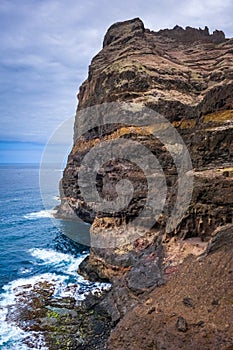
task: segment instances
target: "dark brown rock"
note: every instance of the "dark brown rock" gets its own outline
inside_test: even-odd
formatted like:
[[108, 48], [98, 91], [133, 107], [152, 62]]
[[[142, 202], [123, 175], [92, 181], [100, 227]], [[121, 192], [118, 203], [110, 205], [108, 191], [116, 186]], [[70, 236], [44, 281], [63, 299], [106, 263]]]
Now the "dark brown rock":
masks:
[[[116, 186], [120, 180], [126, 179], [133, 183], [135, 195], [129, 205], [119, 212], [95, 212], [82, 197], [78, 179], [83, 166], [83, 158], [96, 146], [104, 150], [104, 142], [122, 139], [129, 139], [140, 143], [156, 156], [164, 172], [168, 189], [166, 205], [154, 227], [142, 237], [133, 240], [128, 244], [107, 249], [100, 247], [92, 246], [89, 257], [81, 264], [79, 272], [92, 280], [110, 280], [114, 287], [101, 302], [94, 305], [97, 315], [102, 313], [109, 318], [109, 324], [114, 328], [108, 343], [109, 350], [162, 349], [175, 350], [179, 349], [228, 350], [232, 343], [232, 311], [230, 305], [232, 285], [232, 248], [233, 179], [233, 100], [232, 96], [233, 82], [232, 56], [233, 48], [233, 39], [225, 39], [224, 32], [216, 30], [212, 35], [207, 27], [201, 29], [176, 27], [155, 32], [145, 29], [141, 20], [137, 18], [128, 21], [116, 23], [110, 27], [105, 36], [102, 50], [94, 57], [89, 68], [88, 79], [81, 85], [78, 96], [79, 100], [74, 129], [74, 145], [69, 157], [62, 181], [62, 204], [65, 209], [70, 208], [86, 222], [92, 223], [91, 232], [92, 237], [102, 237], [103, 241], [108, 239], [108, 234], [123, 235], [128, 222], [136, 217], [144, 205], [147, 194], [147, 182], [140, 168], [124, 160], [109, 160], [103, 165], [96, 176], [96, 186], [101, 196], [111, 201], [117, 197]], [[135, 121], [146, 107], [164, 116], [177, 130], [187, 146], [193, 165], [194, 184], [191, 202], [182, 220], [172, 232], [166, 232], [166, 223], [171, 215], [178, 189], [178, 174], [174, 160], [164, 144], [151, 134], [120, 123], [95, 127], [78, 137], [82, 112], [87, 108], [117, 101], [134, 103], [141, 108], [139, 113], [135, 112]], [[96, 112], [91, 117], [99, 121], [106, 114]], [[181, 243], [180, 239], [190, 240], [189, 248]], [[111, 116], [113, 121], [119, 111], [114, 109]], [[88, 189], [89, 185], [86, 179], [81, 186]], [[119, 151], [119, 159], [125, 150], [123, 145]], [[134, 238], [134, 230], [126, 232]], [[205, 254], [200, 254], [209, 244]], [[213, 304], [213, 299], [220, 302]]]
[[178, 331], [183, 332], [187, 332], [188, 328], [188, 325], [186, 319], [181, 316], [179, 316], [176, 323], [176, 327]]
[[194, 306], [193, 300], [191, 298], [187, 297], [186, 296], [183, 300], [183, 302], [185, 306], [193, 308]]
[[[160, 113], [170, 120], [177, 129], [187, 146], [190, 153], [194, 169], [195, 183], [192, 202], [186, 215], [181, 223], [173, 234], [183, 237], [201, 236], [204, 240], [209, 238], [214, 229], [221, 225], [232, 222], [232, 175], [231, 168], [233, 155], [232, 124], [233, 117], [232, 108], [232, 80], [233, 74], [231, 61], [232, 51], [232, 42], [224, 37], [220, 30], [210, 34], [208, 28], [202, 29], [176, 27], [156, 32], [145, 30], [142, 21], [138, 18], [124, 22], [117, 23], [110, 27], [105, 37], [103, 50], [94, 57], [89, 68], [89, 76], [80, 88], [78, 110], [74, 130], [78, 129], [79, 111], [87, 107], [105, 102], [124, 101], [140, 103]], [[107, 213], [95, 213], [83, 200], [77, 182], [77, 178], [83, 158], [93, 146], [100, 146], [103, 141], [114, 140], [120, 137], [123, 126], [111, 125], [100, 129], [92, 130], [80, 139], [76, 140], [65, 170], [62, 182], [64, 197], [73, 211], [85, 221], [93, 224], [92, 228], [96, 233], [107, 228], [104, 222], [111, 221]], [[100, 190], [103, 183], [110, 183], [108, 191], [101, 194], [115, 198], [115, 184], [128, 173], [130, 182], [140, 184], [141, 195], [123, 212], [114, 213], [115, 222], [111, 224], [113, 230], [120, 226], [123, 218], [127, 220], [137, 215], [147, 194], [143, 173], [131, 165], [114, 162], [102, 169], [97, 180], [97, 186]], [[165, 153], [163, 145], [152, 138], [130, 133], [130, 129], [124, 131], [123, 137], [130, 138], [141, 142], [156, 155], [166, 174], [166, 179], [171, 185], [168, 191], [168, 204], [164, 211], [164, 216], [158, 224], [162, 232], [170, 213], [176, 193], [174, 185], [178, 179], [169, 152]]]
[[143, 22], [138, 18], [134, 18], [136, 19], [128, 20], [130, 21], [119, 22], [112, 25], [108, 30], [104, 38], [103, 44], [103, 48], [104, 47], [113, 43], [116, 44], [125, 44], [132, 38], [139, 36], [139, 37], [143, 35], [144, 31], [145, 31]]
[[207, 248], [206, 253], [207, 254], [213, 253], [215, 251], [220, 249], [225, 246], [228, 246], [233, 240], [233, 226], [230, 224], [227, 225], [222, 227], [220, 227], [213, 232], [213, 237], [210, 241]]
[[163, 278], [161, 264], [162, 266], [162, 257], [159, 253], [159, 251], [151, 253], [150, 255], [145, 255], [138, 260], [131, 269], [127, 276], [127, 282], [128, 288], [137, 294], [140, 294], [150, 289], [160, 285], [164, 283], [164, 279]]
[[172, 29], [159, 30], [158, 34], [163, 35], [182, 42], [196, 42], [194, 41], [207, 42], [220, 43], [225, 41], [225, 35], [223, 31], [215, 30], [212, 35], [209, 33], [209, 29], [205, 26], [204, 30], [200, 28], [198, 29], [187, 26], [185, 29], [177, 25]]

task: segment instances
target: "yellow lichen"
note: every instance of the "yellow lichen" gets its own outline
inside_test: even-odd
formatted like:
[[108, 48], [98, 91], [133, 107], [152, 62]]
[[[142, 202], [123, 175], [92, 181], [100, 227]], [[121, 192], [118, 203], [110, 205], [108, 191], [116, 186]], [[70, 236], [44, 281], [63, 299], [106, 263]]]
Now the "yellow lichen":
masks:
[[219, 111], [209, 114], [205, 115], [203, 118], [203, 119], [205, 123], [214, 122], [223, 122], [228, 120], [232, 120], [233, 118], [233, 111], [232, 109], [230, 110]]
[[90, 148], [94, 146], [100, 142], [102, 142], [116, 139], [122, 136], [132, 134], [147, 136], [157, 131], [164, 130], [169, 126], [169, 123], [163, 122], [165, 123], [157, 123], [152, 125], [146, 126], [127, 126], [121, 127], [115, 131], [108, 135], [106, 135], [101, 138], [96, 138], [91, 140], [79, 142], [75, 145], [74, 146], [71, 153], [74, 154], [77, 150], [80, 152]]
[[190, 78], [194, 80], [203, 80], [203, 78], [201, 74], [195, 71], [190, 71]]
[[228, 171], [229, 172], [233, 172], [233, 167], [228, 167], [226, 168], [218, 168], [217, 170], [220, 172], [224, 172]]
[[120, 73], [124, 71], [130, 70], [131, 71], [144, 71], [146, 70], [145, 66], [137, 62], [133, 62], [128, 60], [117, 60], [106, 67], [104, 70], [105, 73], [109, 73], [116, 72]]
[[196, 125], [196, 120], [194, 119], [183, 119], [185, 120], [177, 121], [176, 121], [172, 123], [174, 127], [180, 128], [181, 129], [185, 129], [194, 128]]

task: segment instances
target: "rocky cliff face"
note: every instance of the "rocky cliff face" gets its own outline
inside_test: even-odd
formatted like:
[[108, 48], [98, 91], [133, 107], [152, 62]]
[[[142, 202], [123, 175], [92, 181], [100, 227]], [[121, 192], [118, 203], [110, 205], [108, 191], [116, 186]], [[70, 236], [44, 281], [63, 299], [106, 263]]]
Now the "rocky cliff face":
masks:
[[[178, 266], [189, 253], [199, 255], [213, 236], [218, 235], [219, 227], [232, 224], [233, 194], [233, 54], [233, 39], [225, 39], [224, 33], [216, 30], [213, 34], [209, 34], [209, 30], [176, 27], [155, 32], [145, 29], [141, 20], [137, 18], [111, 26], [104, 37], [103, 48], [92, 60], [87, 80], [81, 86], [78, 96], [79, 100], [75, 125], [74, 145], [69, 157], [62, 181], [63, 193], [63, 204], [84, 220], [92, 224], [91, 235], [108, 239], [108, 235], [121, 235], [129, 222], [139, 215], [148, 194], [148, 182], [143, 171], [137, 166], [121, 158], [125, 151], [125, 146], [119, 152], [119, 159], [107, 160], [97, 172], [96, 185], [101, 197], [112, 200], [116, 197], [116, 184], [125, 178], [134, 184], [134, 196], [128, 207], [118, 212], [108, 212], [95, 210], [83, 197], [82, 187], [87, 188], [89, 182], [79, 184], [78, 180], [85, 168], [83, 164], [84, 157], [97, 146], [101, 151], [106, 142], [121, 140], [135, 140], [147, 148], [158, 160], [165, 174], [167, 189], [166, 203], [155, 224], [141, 236], [119, 246], [107, 249], [92, 246], [89, 258], [79, 267], [81, 272], [93, 279], [99, 278], [110, 280], [114, 286], [107, 303], [113, 325], [120, 319], [153, 288], [166, 282], [167, 276], [176, 272]], [[171, 215], [179, 187], [178, 175], [172, 154], [178, 155], [179, 148], [175, 142], [169, 147], [153, 136], [153, 123], [145, 128], [137, 127], [136, 119], [140, 115], [135, 112], [135, 123], [128, 125], [119, 122], [116, 116], [119, 111], [111, 111], [111, 116], [117, 121], [94, 127], [87, 128], [84, 134], [79, 135], [83, 115], [95, 105], [111, 104], [117, 102], [127, 102], [137, 106], [137, 111], [142, 112], [147, 108], [164, 117], [176, 129], [183, 140], [191, 157], [193, 184], [192, 198], [182, 219], [172, 231], [166, 230], [166, 223]], [[170, 349], [169, 344], [162, 348], [160, 340], [145, 347], [138, 341], [136, 349]], [[228, 349], [217, 345], [215, 336], [209, 338], [214, 346], [209, 347], [208, 342], [200, 342], [202, 349]], [[112, 348], [117, 349], [127, 348], [120, 343], [113, 336]], [[175, 348], [184, 349], [190, 348], [191, 337], [183, 347], [182, 339]], [[104, 118], [101, 113], [93, 113], [92, 119]], [[233, 340], [229, 335], [226, 346]], [[167, 333], [171, 344], [174, 338]], [[127, 336], [124, 332], [124, 343], [127, 344]], [[161, 122], [156, 124], [156, 128], [162, 128]], [[150, 297], [154, 300], [158, 297], [156, 293]], [[141, 312], [136, 309], [133, 318]], [[200, 326], [193, 326], [193, 333]], [[191, 272], [190, 277], [194, 278], [195, 273]], [[125, 324], [132, 325], [130, 319]], [[187, 279], [189, 272], [185, 271]]]
[[[209, 237], [216, 227], [232, 222], [232, 172], [233, 147], [232, 132], [233, 125], [232, 94], [233, 88], [232, 52], [233, 44], [232, 40], [226, 39], [221, 31], [216, 31], [210, 35], [207, 27], [203, 30], [190, 28], [183, 29], [177, 26], [173, 29], [154, 32], [147, 30], [139, 18], [114, 25], [107, 31], [104, 39], [103, 50], [91, 61], [88, 78], [82, 85], [78, 94], [79, 100], [75, 129], [79, 128], [79, 111], [91, 106], [114, 101], [134, 102], [154, 110], [169, 120], [182, 137], [190, 153], [194, 171], [194, 188], [192, 201], [184, 219], [172, 234], [187, 237], [200, 236], [204, 239]], [[114, 140], [124, 137], [139, 140], [155, 154], [167, 173], [167, 181], [174, 185], [176, 180], [174, 174], [176, 172], [170, 156], [165, 152], [161, 142], [144, 135], [141, 131], [120, 125], [112, 125], [104, 129], [97, 128], [88, 132], [80, 138], [75, 140], [62, 181], [64, 195], [70, 206], [83, 220], [93, 223], [92, 230], [96, 232], [110, 225], [118, 227], [122, 219], [112, 219], [110, 215], [95, 213], [82, 198], [77, 180], [83, 158], [92, 148], [107, 140]], [[133, 180], [143, 181], [143, 173], [127, 164], [112, 163], [99, 174], [99, 188], [106, 181], [110, 181], [110, 174], [117, 174], [118, 180], [124, 176], [124, 172], [132, 173]], [[160, 217], [159, 229], [161, 230], [169, 212]], [[124, 216], [134, 215], [130, 210]], [[114, 185], [110, 191], [114, 192]]]

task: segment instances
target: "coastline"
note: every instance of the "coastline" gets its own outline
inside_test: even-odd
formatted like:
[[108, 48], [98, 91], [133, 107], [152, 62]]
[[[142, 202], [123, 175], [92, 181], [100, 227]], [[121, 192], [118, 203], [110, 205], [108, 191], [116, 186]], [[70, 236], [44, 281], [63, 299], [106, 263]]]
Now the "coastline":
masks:
[[[233, 89], [231, 57], [232, 39], [226, 39], [222, 31], [217, 30], [210, 34], [208, 28], [203, 29], [174, 27], [156, 32], [145, 29], [142, 21], [138, 17], [130, 20], [113, 24], [104, 37], [103, 48], [91, 61], [87, 78], [80, 87], [78, 97], [79, 101], [74, 126], [74, 142], [62, 179], [62, 197], [66, 203], [63, 213], [71, 211], [91, 225], [90, 232], [92, 243], [89, 256], [79, 265], [79, 273], [93, 281], [110, 281], [112, 288], [99, 304], [109, 314], [111, 333], [102, 349], [149, 349], [203, 349], [230, 350], [233, 343], [231, 292], [233, 211], [232, 193], [233, 183], [232, 147]], [[165, 192], [166, 202], [154, 225], [146, 226], [155, 207], [161, 209]], [[154, 161], [143, 164], [149, 153], [144, 152], [146, 147], [159, 164], [152, 173], [148, 172]], [[159, 199], [148, 206], [148, 216], [140, 216], [147, 197]], [[123, 210], [116, 211], [120, 194], [122, 194]], [[110, 210], [104, 210], [104, 198], [110, 202]], [[148, 186], [153, 176], [159, 181], [154, 185]], [[136, 218], [140, 220], [138, 225], [127, 225]], [[136, 142], [144, 147], [134, 148], [130, 141]], [[132, 196], [127, 203], [128, 191]], [[154, 119], [149, 119], [150, 112]], [[225, 316], [227, 323], [223, 326]]]
[[[80, 256], [63, 254], [60, 249], [34, 248], [28, 251], [35, 259], [36, 271], [43, 270], [43, 274], [37, 274], [38, 279], [23, 279], [21, 285], [11, 283], [7, 285], [13, 297], [11, 305], [4, 306], [7, 311], [4, 315], [7, 321], [25, 332], [24, 342], [28, 348], [84, 350], [188, 350], [232, 350], [233, 342], [232, 295], [233, 237], [233, 166], [232, 162], [233, 146], [232, 138], [233, 116], [231, 53], [233, 43], [220, 30], [210, 34], [208, 28], [203, 29], [176, 27], [156, 32], [146, 29], [139, 17], [131, 20], [116, 23], [109, 28], [105, 36], [102, 49], [92, 60], [86, 81], [81, 85], [78, 96], [79, 100], [74, 128], [74, 142], [60, 184], [60, 203], [50, 215], [61, 221], [60, 232], [79, 244]], [[37, 212], [23, 215], [26, 220], [38, 218]], [[83, 254], [82, 246], [90, 246], [89, 255]], [[85, 224], [79, 232], [79, 224]]]

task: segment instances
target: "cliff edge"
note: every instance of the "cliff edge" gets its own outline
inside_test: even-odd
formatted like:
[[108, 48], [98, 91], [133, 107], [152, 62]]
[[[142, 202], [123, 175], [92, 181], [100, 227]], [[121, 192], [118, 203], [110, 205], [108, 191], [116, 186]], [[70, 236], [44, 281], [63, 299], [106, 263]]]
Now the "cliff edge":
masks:
[[[81, 85], [78, 96], [79, 101], [74, 129], [74, 143], [62, 179], [62, 204], [59, 210], [61, 215], [64, 207], [91, 225], [91, 236], [96, 243], [108, 241], [108, 237], [121, 237], [127, 230], [127, 237], [132, 237], [123, 244], [110, 246], [92, 245], [89, 257], [80, 265], [80, 273], [93, 280], [109, 280], [114, 286], [101, 306], [106, 309], [114, 329], [109, 342], [109, 349], [214, 349], [231, 350], [233, 345], [232, 322], [232, 250], [227, 248], [232, 247], [233, 171], [233, 39], [226, 39], [222, 31], [217, 30], [210, 34], [208, 28], [201, 29], [176, 27], [155, 32], [145, 29], [143, 22], [138, 18], [117, 23], [109, 28], [104, 38], [103, 49], [92, 59], [87, 80]], [[159, 162], [158, 171], [163, 170], [166, 184], [166, 202], [155, 223], [147, 231], [142, 223], [144, 234], [134, 235], [138, 227], [130, 229], [128, 224], [141, 214], [149, 194], [156, 195], [158, 188], [149, 187], [150, 180], [135, 162], [122, 158], [126, 154], [136, 154], [128, 140], [135, 141], [147, 149]], [[95, 172], [94, 184], [99, 194], [98, 200], [114, 201], [117, 197], [116, 185], [123, 179], [129, 189], [133, 183], [133, 196], [128, 205], [117, 211], [96, 209], [91, 196], [92, 186], [89, 175], [90, 166], [85, 163], [88, 155], [96, 148], [103, 153], [110, 142], [120, 145], [118, 157], [107, 158]], [[185, 176], [192, 176], [191, 196], [184, 214], [172, 229], [168, 230], [166, 224], [172, 216], [174, 204], [179, 193], [179, 176], [174, 159], [179, 159], [181, 148], [189, 155], [192, 167], [187, 169]], [[150, 110], [155, 119], [145, 127], [138, 126], [139, 120], [143, 123], [145, 111]], [[163, 137], [168, 127], [181, 137], [165, 143]], [[119, 119], [119, 113], [130, 116], [131, 124]], [[98, 166], [97, 157], [91, 161]], [[105, 113], [110, 114], [110, 119], [105, 118]], [[184, 204], [180, 195], [180, 207]], [[187, 182], [191, 182], [191, 178], [186, 177]], [[160, 139], [156, 138], [159, 129]]]

